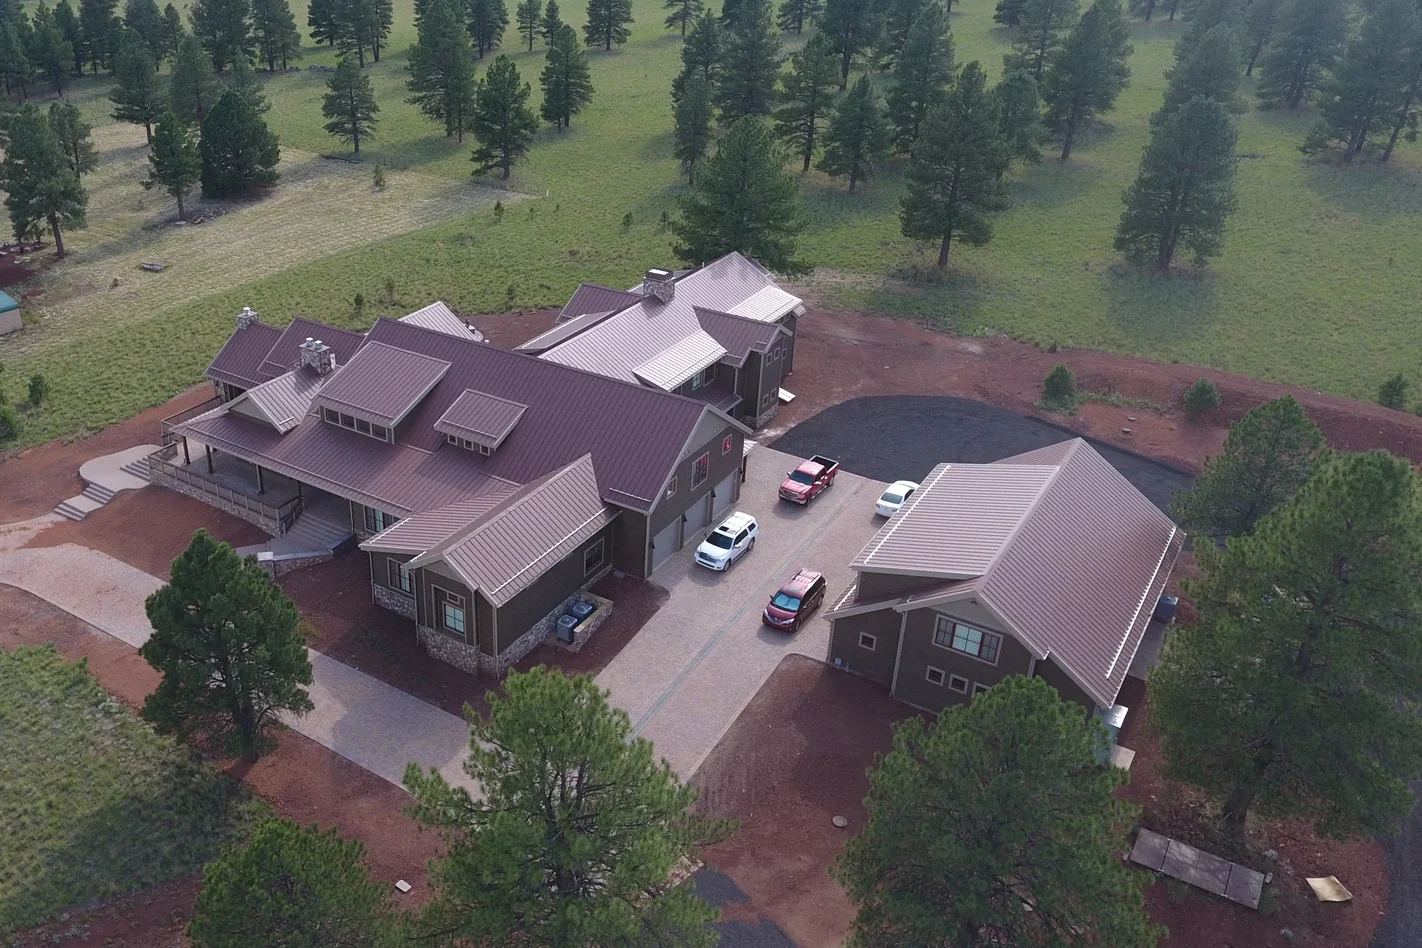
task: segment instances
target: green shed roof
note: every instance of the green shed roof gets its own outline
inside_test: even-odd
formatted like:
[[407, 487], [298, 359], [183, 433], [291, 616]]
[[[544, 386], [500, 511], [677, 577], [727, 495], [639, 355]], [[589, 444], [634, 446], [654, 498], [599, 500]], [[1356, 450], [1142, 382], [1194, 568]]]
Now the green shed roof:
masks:
[[19, 304], [11, 297], [6, 293], [0, 290], [0, 313], [8, 312], [19, 308]]

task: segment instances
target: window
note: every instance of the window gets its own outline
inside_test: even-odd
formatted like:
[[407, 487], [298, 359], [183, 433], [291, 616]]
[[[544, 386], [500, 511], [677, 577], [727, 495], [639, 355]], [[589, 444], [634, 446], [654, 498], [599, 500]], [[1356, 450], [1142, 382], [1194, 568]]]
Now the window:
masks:
[[442, 626], [445, 630], [464, 636], [466, 630], [465, 609], [465, 602], [464, 598], [441, 589], [437, 589], [442, 598], [441, 620]]
[[323, 408], [323, 416], [326, 421], [332, 423], [339, 424], [339, 414], [335, 410], [328, 408]]
[[388, 560], [389, 584], [390, 588], [409, 594], [413, 594], [413, 577], [408, 571], [401, 569], [401, 564], [394, 560]]
[[959, 624], [946, 617], [940, 616], [937, 620], [934, 636], [934, 644], [940, 647], [951, 649], [992, 664], [996, 664], [1001, 644], [1001, 636]]
[[949, 675], [948, 686], [950, 690], [963, 694], [967, 694], [969, 689], [970, 682], [966, 679], [957, 675]]
[[677, 492], [677, 479], [674, 475], [669, 482], [666, 490], [665, 497], [670, 498]]
[[860, 633], [858, 643], [861, 647], [871, 651], [875, 650], [877, 642], [876, 636], [868, 633]]
[[488, 456], [491, 455], [492, 449], [488, 445], [480, 444], [478, 448], [479, 453], [484, 456]]
[[692, 489], [696, 488], [706, 480], [709, 474], [709, 452], [697, 458], [693, 465], [692, 480]]
[[366, 530], [376, 534], [398, 522], [398, 518], [384, 512], [368, 507], [364, 507], [364, 521]]
[[375, 438], [384, 441], [389, 441], [389, 434], [387, 428], [381, 425], [371, 424], [371, 435]]
[[989, 691], [989, 686], [978, 683], [974, 683], [973, 688], [973, 697], [975, 698], [979, 695]]
[[357, 431], [363, 434], [369, 435], [371, 431], [370, 423], [364, 419], [357, 418], [355, 421]]
[[584, 570], [585, 576], [591, 574], [603, 565], [605, 552], [603, 537], [598, 540], [584, 550]]
[[730, 452], [734, 443], [733, 436], [728, 435], [723, 439], [722, 448], [722, 456]]
[[695, 391], [703, 387], [710, 381], [713, 372], [712, 368], [708, 367], [699, 371], [690, 378], [691, 391]]
[[929, 665], [926, 669], [925, 678], [927, 682], [934, 685], [941, 686], [944, 682], [945, 674], [943, 670]]
[[458, 439], [452, 434], [446, 434], [447, 443], [458, 446]]
[[355, 419], [350, 415], [343, 413], [339, 413], [339, 424], [344, 427], [351, 429], [355, 429]]

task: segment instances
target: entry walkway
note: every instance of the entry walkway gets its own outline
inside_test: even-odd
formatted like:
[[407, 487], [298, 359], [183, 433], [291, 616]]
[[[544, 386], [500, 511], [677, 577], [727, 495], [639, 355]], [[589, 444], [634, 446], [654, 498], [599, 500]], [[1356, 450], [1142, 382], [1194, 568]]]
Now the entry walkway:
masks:
[[655, 573], [652, 581], [669, 589], [670, 599], [598, 676], [598, 682], [611, 692], [612, 700], [630, 715], [635, 734], [647, 738], [683, 779], [689, 779], [782, 659], [789, 654], [803, 654], [823, 662], [828, 650], [829, 623], [818, 614], [794, 636], [762, 626], [761, 608], [780, 585], [803, 566], [826, 573], [829, 603], [853, 578], [847, 564], [885, 521], [873, 515], [874, 504], [885, 485], [841, 470], [834, 487], [804, 508], [778, 501], [778, 486], [800, 459], [761, 447], [749, 455], [748, 478], [734, 509], [750, 513], [760, 521], [756, 547], [725, 573], [711, 572], [691, 562], [695, 544], [690, 542]]
[[[292, 729], [398, 786], [407, 763], [437, 767], [450, 783], [478, 790], [460, 766], [468, 753], [469, 729], [465, 721], [320, 653], [309, 650], [315, 680], [308, 691], [316, 709], [288, 722]], [[107, 555], [73, 543], [47, 548], [24, 548], [23, 544], [59, 519], [53, 514], [0, 528], [0, 583], [19, 587], [138, 649], [152, 632], [144, 607], [146, 597], [163, 585], [162, 580]]]

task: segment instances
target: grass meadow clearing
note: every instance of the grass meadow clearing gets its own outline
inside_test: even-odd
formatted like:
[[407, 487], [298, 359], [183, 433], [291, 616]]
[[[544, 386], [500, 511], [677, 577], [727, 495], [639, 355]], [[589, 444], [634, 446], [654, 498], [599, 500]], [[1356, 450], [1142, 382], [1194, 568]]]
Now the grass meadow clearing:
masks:
[[0, 653], [0, 811], [0, 942], [7, 933], [36, 924], [65, 907], [110, 898], [193, 872], [215, 856], [223, 844], [258, 816], [263, 805], [235, 797], [216, 770], [194, 763], [187, 750], [156, 734], [129, 710], [108, 696], [81, 663], [70, 663], [48, 645]]
[[[396, 30], [382, 63], [370, 67], [382, 120], [358, 167], [313, 157], [342, 150], [320, 127], [325, 74], [307, 70], [266, 78], [270, 123], [282, 140], [284, 181], [272, 196], [236, 213], [178, 237], [153, 233], [168, 203], [138, 188], [143, 152], [134, 129], [96, 129], [107, 163], [89, 179], [92, 226], [71, 239], [78, 253], [44, 277], [37, 338], [0, 341], [11, 396], [32, 371], [50, 377], [53, 403], [22, 421], [26, 443], [117, 421], [194, 383], [245, 304], [279, 324], [297, 314], [363, 328], [376, 312], [404, 311], [438, 298], [469, 314], [561, 304], [581, 279], [628, 286], [648, 266], [670, 262], [671, 235], [658, 224], [683, 189], [671, 151], [670, 80], [677, 71], [680, 38], [663, 30], [660, 0], [635, 0], [632, 41], [610, 53], [589, 51], [596, 97], [565, 134], [546, 129], [509, 182], [470, 182], [469, 141], [455, 143], [404, 101], [405, 50], [413, 39], [412, 0], [396, 0]], [[837, 305], [904, 314], [962, 333], [1002, 332], [1044, 343], [1090, 347], [1193, 363], [1365, 398], [1394, 372], [1416, 373], [1422, 354], [1422, 272], [1415, 263], [1422, 251], [1422, 146], [1404, 146], [1392, 163], [1343, 168], [1296, 151], [1313, 115], [1250, 110], [1240, 118], [1239, 205], [1220, 258], [1163, 278], [1125, 266], [1110, 246], [1123, 191], [1134, 177], [1181, 22], [1134, 23], [1133, 79], [1114, 112], [1061, 164], [1053, 159], [1012, 172], [1013, 208], [999, 217], [991, 244], [955, 249], [949, 273], [922, 278], [932, 253], [899, 235], [896, 204], [904, 186], [898, 162], [854, 196], [816, 171], [804, 177], [804, 257], [819, 269], [803, 283]], [[963, 0], [951, 17], [958, 57], [998, 72], [1010, 36], [992, 22], [993, 0]], [[511, 29], [504, 45], [537, 96], [543, 49], [528, 52]], [[107, 80], [85, 80], [73, 93], [95, 123], [107, 122]], [[131, 267], [172, 247], [172, 267], [152, 281]], [[369, 188], [369, 167], [378, 161], [393, 170], [385, 193]], [[332, 50], [309, 48], [301, 66], [335, 62]], [[248, 234], [251, 252], [227, 253], [233, 230]], [[489, 210], [496, 198], [509, 206], [501, 225]], [[576, 0], [562, 12], [576, 24], [583, 18]], [[368, 303], [359, 314], [351, 303], [358, 292]]]

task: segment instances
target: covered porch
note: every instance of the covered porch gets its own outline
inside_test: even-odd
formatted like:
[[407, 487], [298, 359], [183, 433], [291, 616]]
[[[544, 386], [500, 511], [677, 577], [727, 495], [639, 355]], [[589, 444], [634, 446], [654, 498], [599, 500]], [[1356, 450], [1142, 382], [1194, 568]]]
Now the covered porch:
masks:
[[180, 437], [148, 456], [151, 482], [194, 497], [251, 522], [275, 536], [281, 536], [289, 530], [305, 506], [322, 493], [298, 481], [206, 445]]

